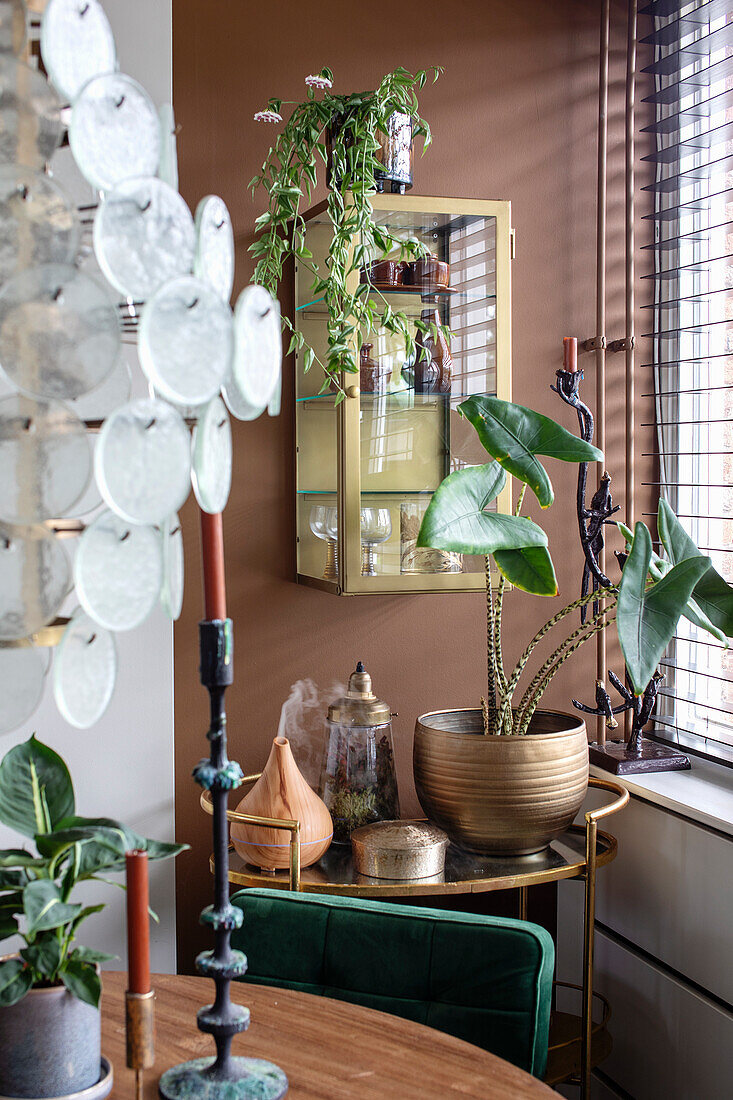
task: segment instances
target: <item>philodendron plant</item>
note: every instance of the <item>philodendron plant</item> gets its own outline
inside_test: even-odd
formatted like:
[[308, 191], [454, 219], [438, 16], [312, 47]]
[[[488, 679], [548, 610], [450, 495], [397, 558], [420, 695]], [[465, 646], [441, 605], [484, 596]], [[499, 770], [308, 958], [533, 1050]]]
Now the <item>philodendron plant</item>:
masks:
[[151, 861], [174, 856], [187, 846], [147, 840], [113, 819], [77, 817], [72, 779], [61, 757], [34, 737], [10, 750], [0, 764], [0, 822], [35, 842], [35, 852], [22, 848], [0, 851], [0, 941], [18, 933], [25, 943], [16, 954], [0, 962], [0, 1008], [16, 1003], [32, 988], [63, 984], [78, 999], [97, 1007], [101, 991], [98, 964], [114, 957], [77, 944], [76, 935], [83, 920], [105, 908], [103, 904], [83, 905], [71, 900], [74, 888], [82, 881], [108, 881], [105, 875], [124, 869], [126, 850], [145, 849]]
[[[550, 478], [538, 455], [575, 463], [602, 461], [603, 454], [547, 417], [525, 407], [488, 396], [475, 396], [460, 404], [458, 412], [472, 424], [492, 462], [454, 472], [441, 483], [427, 508], [418, 538], [418, 546], [485, 556], [487, 615], [488, 691], [482, 702], [485, 734], [526, 735], [534, 712], [557, 672], [575, 651], [614, 621], [634, 693], [642, 695], [683, 616], [727, 645], [733, 634], [733, 590], [694, 544], [667, 503], [660, 500], [657, 531], [667, 556], [666, 560], [653, 552], [651, 535], [644, 522], [637, 522], [633, 531], [619, 523], [628, 553], [618, 585], [581, 597], [559, 610], [531, 639], [511, 672], [505, 670], [502, 649], [502, 613], [507, 583], [532, 594], [549, 597], [559, 594], [546, 532], [521, 514], [527, 486], [535, 495], [543, 510], [553, 504], [554, 494]], [[551, 631], [581, 607], [598, 602], [599, 611], [566, 636], [539, 668], [517, 699], [519, 684], [533, 653]], [[507, 473], [522, 483], [513, 516], [487, 510], [506, 484]], [[500, 577], [492, 580], [491, 556]]]

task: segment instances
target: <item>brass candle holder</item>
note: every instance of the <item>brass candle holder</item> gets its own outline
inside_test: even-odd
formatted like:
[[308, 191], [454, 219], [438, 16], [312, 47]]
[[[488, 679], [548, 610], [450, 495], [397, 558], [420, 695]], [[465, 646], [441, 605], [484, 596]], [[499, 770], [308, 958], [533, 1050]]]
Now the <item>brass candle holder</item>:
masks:
[[154, 1041], [154, 1003], [155, 995], [153, 989], [146, 993], [135, 993], [128, 990], [125, 995], [126, 1009], [126, 1065], [135, 1072], [135, 1092], [136, 1100], [143, 1100], [143, 1071], [152, 1068], [155, 1060]]

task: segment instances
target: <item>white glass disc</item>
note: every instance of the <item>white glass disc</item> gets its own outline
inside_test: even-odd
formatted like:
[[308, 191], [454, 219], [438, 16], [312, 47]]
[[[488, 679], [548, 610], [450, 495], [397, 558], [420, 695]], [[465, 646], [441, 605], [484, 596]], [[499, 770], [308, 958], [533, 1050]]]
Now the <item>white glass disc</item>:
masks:
[[59, 711], [67, 722], [77, 728], [86, 729], [95, 724], [105, 712], [113, 695], [117, 668], [117, 652], [113, 634], [95, 623], [80, 607], [74, 613], [59, 643], [53, 668], [54, 696]]
[[34, 651], [37, 652], [42, 662], [43, 671], [44, 677], [48, 675], [52, 662], [52, 647], [39, 647], [34, 647]]
[[0, 285], [18, 271], [36, 264], [73, 262], [78, 248], [80, 228], [75, 209], [58, 184], [46, 174], [34, 171], [21, 165], [0, 166]]
[[225, 405], [221, 398], [216, 397], [210, 403], [199, 419], [193, 431], [192, 479], [195, 496], [203, 511], [213, 514], [223, 512], [230, 493], [232, 473], [232, 443], [231, 426]]
[[121, 344], [120, 329], [114, 304], [106, 288], [71, 265], [45, 264], [19, 272], [0, 290], [0, 367], [13, 384], [26, 393], [44, 398], [73, 399], [101, 384], [114, 368]]
[[79, 169], [92, 186], [105, 191], [113, 189], [121, 181], [134, 177], [154, 176], [158, 168], [160, 153], [159, 124], [155, 106], [144, 88], [129, 76], [117, 73], [107, 73], [96, 77], [85, 84], [73, 105], [69, 134], [71, 149]]
[[0, 53], [0, 164], [21, 163], [32, 169], [41, 169], [57, 148], [61, 135], [60, 102], [52, 89], [41, 73], [16, 60], [12, 55]]
[[[92, 476], [85, 491], [77, 502], [67, 512], [63, 519], [77, 518], [87, 516], [101, 507], [103, 503], [95, 478]], [[94, 468], [94, 454], [99, 434], [89, 432], [88, 437], [92, 454], [92, 471]]]
[[175, 621], [179, 618], [182, 608], [184, 588], [184, 553], [181, 526], [178, 515], [174, 514], [161, 525], [160, 535], [163, 558], [163, 581], [161, 595], [162, 606], [171, 620]]
[[161, 180], [152, 177], [125, 180], [107, 195], [97, 212], [94, 224], [94, 248], [97, 259], [106, 277], [124, 296], [139, 301], [148, 299], [165, 281], [192, 272], [195, 239], [193, 219], [187, 205], [180, 195]]
[[235, 418], [242, 421], [252, 421], [258, 418], [263, 411], [262, 407], [253, 405], [244, 398], [231, 369], [222, 384], [221, 393], [228, 409]]
[[234, 312], [236, 345], [233, 365], [233, 374], [241, 394], [248, 403], [263, 410], [268, 406], [280, 376], [282, 356], [281, 320], [279, 303], [262, 286], [250, 285], [242, 291], [237, 301]]
[[190, 490], [190, 436], [184, 421], [170, 405], [158, 400], [142, 399], [133, 401], [114, 412], [103, 425], [95, 452], [95, 468], [97, 484], [108, 506], [124, 519], [137, 524], [160, 524], [183, 504]]
[[115, 44], [111, 28], [99, 0], [49, 0], [43, 14], [41, 26], [41, 51], [44, 65], [50, 79], [59, 92], [73, 102], [85, 83], [94, 76], [115, 71], [117, 67]]
[[139, 353], [141, 367], [160, 395], [168, 400], [186, 405], [199, 405], [211, 399], [219, 390], [232, 361], [234, 342], [233, 318], [229, 305], [221, 299], [211, 287], [191, 275], [166, 282], [146, 304], [141, 315], [139, 334]]
[[268, 415], [271, 417], [279, 416], [281, 410], [282, 392], [282, 374], [281, 374], [271, 396], [268, 406]]
[[161, 591], [163, 563], [160, 539], [156, 528], [132, 524], [106, 510], [85, 530], [79, 540], [74, 567], [76, 588], [81, 605], [90, 617], [102, 626], [114, 631], [133, 630], [146, 619], [157, 603]]
[[223, 200], [214, 194], [203, 198], [198, 204], [195, 215], [196, 243], [196, 253], [194, 263], [194, 272], [198, 278], [211, 284], [224, 301], [230, 302], [234, 281], [234, 241], [231, 217]]
[[181, 416], [186, 421], [197, 421], [202, 414], [206, 407], [207, 402], [199, 405], [185, 405], [178, 402], [173, 402], [174, 406]]
[[0, 640], [15, 640], [29, 636], [48, 624], [57, 616], [71, 586], [71, 571], [69, 561], [61, 541], [43, 528], [0, 529]]
[[99, 386], [69, 403], [69, 407], [83, 420], [103, 420], [115, 410], [129, 401], [132, 390], [131, 372], [128, 363], [120, 355], [111, 372]]
[[26, 40], [27, 29], [26, 24], [26, 7], [23, 0], [0, 0], [0, 52], [18, 55], [22, 50]]
[[0, 519], [12, 523], [32, 523], [65, 515], [81, 497], [87, 486], [91, 471], [91, 453], [84, 425], [72, 411], [59, 402], [36, 401], [23, 395], [11, 395], [0, 400]]
[[2, 701], [0, 708], [0, 734], [6, 733], [19, 727], [33, 714], [42, 697], [45, 677], [44, 662], [38, 651], [31, 646], [19, 648], [0, 648], [0, 697]]
[[159, 111], [160, 158], [159, 177], [175, 190], [178, 190], [179, 183], [176, 126], [172, 104], [162, 104]]

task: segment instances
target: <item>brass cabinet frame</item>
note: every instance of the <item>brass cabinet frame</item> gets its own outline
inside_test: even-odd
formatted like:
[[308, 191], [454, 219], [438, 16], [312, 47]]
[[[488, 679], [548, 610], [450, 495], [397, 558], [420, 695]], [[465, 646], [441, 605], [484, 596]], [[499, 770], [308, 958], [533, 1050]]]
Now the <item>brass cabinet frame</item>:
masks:
[[[337, 435], [337, 490], [339, 559], [337, 580], [316, 578], [297, 571], [297, 582], [339, 595], [465, 591], [482, 591], [485, 586], [484, 572], [382, 575], [366, 578], [361, 575], [360, 507], [361, 503], [360, 430], [361, 403], [357, 376], [344, 371], [341, 384], [348, 395], [338, 408]], [[410, 196], [374, 195], [370, 200], [375, 211], [391, 210], [398, 206], [403, 211], [458, 215], [464, 214], [495, 218], [496, 225], [496, 365], [497, 397], [511, 401], [511, 264], [514, 248], [514, 232], [511, 226], [511, 203], [507, 201]], [[511, 513], [511, 481], [507, 478], [507, 483], [497, 502], [498, 511], [507, 514]], [[303, 215], [306, 223], [326, 210], [327, 202], [321, 202]], [[299, 488], [299, 455], [296, 447], [296, 508]], [[354, 270], [349, 277], [350, 289], [355, 290], [358, 283], [358, 272]], [[296, 288], [299, 270], [296, 264]]]

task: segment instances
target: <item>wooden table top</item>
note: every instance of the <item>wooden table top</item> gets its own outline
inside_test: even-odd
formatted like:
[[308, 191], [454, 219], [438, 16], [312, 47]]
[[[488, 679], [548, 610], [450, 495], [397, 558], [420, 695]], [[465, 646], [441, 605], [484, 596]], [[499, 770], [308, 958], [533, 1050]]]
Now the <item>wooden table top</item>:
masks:
[[[290, 990], [233, 982], [231, 1000], [250, 1006], [252, 1017], [248, 1032], [234, 1038], [233, 1053], [264, 1058], [281, 1066], [291, 1083], [286, 1100], [446, 1100], [454, 1095], [457, 1100], [536, 1100], [556, 1096], [548, 1087], [515, 1066], [468, 1043], [425, 1026], [364, 1007]], [[155, 1100], [160, 1073], [177, 1063], [214, 1053], [213, 1040], [198, 1031], [195, 1018], [197, 1009], [212, 1000], [213, 982], [199, 977], [157, 975], [152, 979], [156, 995], [156, 1065], [145, 1074], [144, 1100]], [[106, 971], [103, 976], [102, 1027], [102, 1053], [114, 1063], [114, 1100], [134, 1100], [134, 1073], [125, 1066], [124, 994], [126, 974]]]

